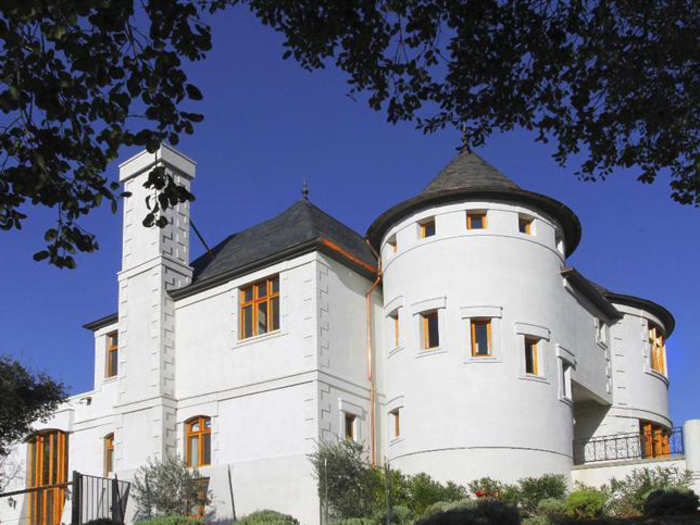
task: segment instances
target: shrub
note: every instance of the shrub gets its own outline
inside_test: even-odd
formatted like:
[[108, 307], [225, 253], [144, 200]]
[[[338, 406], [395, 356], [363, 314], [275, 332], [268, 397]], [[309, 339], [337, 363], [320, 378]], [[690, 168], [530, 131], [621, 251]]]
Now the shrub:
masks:
[[422, 515], [431, 504], [443, 501], [457, 501], [467, 498], [467, 493], [466, 488], [451, 482], [444, 485], [434, 480], [428, 474], [422, 473], [406, 478], [407, 492], [407, 500], [404, 504], [410, 508], [417, 515]]
[[145, 465], [139, 468], [135, 475], [133, 484], [134, 496], [136, 503], [136, 520], [143, 520], [159, 516], [191, 516], [196, 506], [209, 504], [210, 499], [208, 490], [202, 490], [202, 479], [197, 471], [189, 469], [181, 459], [167, 456], [162, 460], [150, 461]]
[[563, 475], [547, 474], [538, 477], [529, 477], [519, 480], [519, 503], [526, 514], [534, 514], [540, 502], [546, 499], [563, 499], [567, 490], [567, 486], [566, 481]]
[[421, 517], [423, 519], [436, 514], [453, 510], [474, 508], [478, 503], [477, 501], [466, 499], [458, 501], [445, 501], [437, 502], [427, 507]]
[[566, 514], [565, 504], [563, 500], [554, 498], [545, 498], [538, 503], [535, 516], [540, 519], [542, 523], [549, 524], [556, 523], [562, 520], [562, 519]]
[[[392, 507], [390, 523], [398, 525], [411, 525], [415, 520], [415, 515], [413, 510], [403, 505], [397, 505]], [[374, 522], [378, 524], [386, 524], [387, 521], [386, 516], [386, 510], [382, 513], [378, 513], [374, 518]]]
[[498, 501], [490, 500], [482, 500], [463, 508], [459, 508], [433, 514], [416, 522], [416, 525], [520, 525], [520, 516], [516, 508], [512, 506]]
[[335, 521], [330, 525], [380, 525], [380, 523], [373, 519], [367, 518], [348, 518], [341, 520]]
[[605, 513], [605, 508], [608, 501], [609, 497], [604, 491], [591, 488], [582, 488], [572, 492], [566, 499], [564, 503], [565, 512], [568, 517], [579, 519], [594, 519], [602, 517]]
[[512, 505], [517, 506], [520, 498], [520, 492], [517, 485], [506, 484], [488, 477], [485, 477], [480, 479], [471, 481], [468, 485], [469, 490], [476, 498], [485, 499], [494, 499]]
[[663, 515], [692, 513], [697, 511], [700, 502], [697, 494], [690, 490], [678, 489], [672, 489], [668, 490], [659, 490], [651, 492], [646, 499], [643, 510], [645, 515], [658, 516]]
[[659, 467], [655, 469], [646, 468], [636, 469], [622, 480], [612, 479], [610, 485], [611, 497], [611, 510], [617, 516], [633, 516], [642, 514], [645, 502], [650, 493], [659, 490], [688, 489], [692, 479], [690, 474], [687, 470], [676, 467]]
[[206, 525], [203, 520], [181, 515], [171, 515], [169, 516], [162, 516], [150, 518], [142, 521], [136, 522], [135, 525]]
[[265, 509], [263, 510], [256, 511], [240, 519], [237, 523], [240, 525], [299, 525], [299, 522], [294, 517], [272, 510]]
[[115, 521], [111, 519], [107, 518], [100, 518], [88, 521], [85, 525], [121, 525], [121, 522]]

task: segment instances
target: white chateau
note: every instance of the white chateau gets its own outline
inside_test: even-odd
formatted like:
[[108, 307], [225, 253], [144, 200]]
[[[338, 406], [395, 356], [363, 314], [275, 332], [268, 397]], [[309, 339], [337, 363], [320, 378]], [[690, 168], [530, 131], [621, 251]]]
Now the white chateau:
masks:
[[[65, 482], [73, 471], [128, 480], [148, 460], [178, 454], [205, 477], [214, 502], [204, 511], [213, 520], [231, 518], [230, 471], [238, 516], [266, 507], [294, 515], [304, 524], [318, 524], [321, 505], [308, 456], [320, 441], [351, 438], [366, 445], [369, 462], [461, 483], [487, 475], [509, 482], [525, 476], [556, 472], [589, 483], [600, 483], [641, 464], [684, 465], [700, 474], [700, 419], [685, 423], [685, 450], [669, 416], [666, 341], [675, 329], [672, 313], [652, 300], [625, 295], [590, 282], [566, 262], [581, 240], [580, 221], [567, 206], [549, 197], [522, 189], [474, 153], [460, 153], [416, 197], [395, 205], [375, 220], [363, 237], [303, 198], [270, 220], [229, 236], [196, 260], [190, 261], [190, 211], [187, 202], [167, 211], [169, 225], [164, 229], [142, 227], [148, 192], [141, 186], [153, 166], [162, 165], [188, 188], [195, 178], [196, 163], [165, 145], [155, 155], [142, 152], [120, 165], [120, 181], [132, 195], [124, 203], [122, 266], [117, 276], [118, 312], [84, 325], [94, 333], [94, 390], [74, 396], [13, 455], [26, 463], [13, 488]], [[71, 520], [62, 492], [49, 499], [19, 497], [10, 505], [0, 500], [1, 523], [52, 525]]]

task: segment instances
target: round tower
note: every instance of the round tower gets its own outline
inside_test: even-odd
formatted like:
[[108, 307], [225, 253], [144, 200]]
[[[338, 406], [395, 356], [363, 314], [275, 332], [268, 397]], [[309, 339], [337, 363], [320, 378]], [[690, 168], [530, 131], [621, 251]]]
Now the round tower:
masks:
[[[566, 256], [574, 251], [582, 233], [577, 217], [568, 207], [546, 196], [524, 190], [473, 153], [463, 152], [441, 171], [420, 194], [389, 209], [370, 226], [367, 237], [383, 258], [384, 338], [382, 349], [387, 436], [387, 458], [394, 467], [408, 473], [425, 471], [439, 479], [463, 482], [486, 475], [506, 481], [544, 473], [569, 474], [572, 463], [573, 415], [572, 379], [581, 368], [580, 324], [590, 322], [591, 338], [593, 322], [575, 312], [576, 304], [564, 287], [562, 275]], [[605, 384], [604, 362], [600, 361], [603, 381], [593, 380], [589, 394], [603, 404], [610, 401], [609, 384]]]

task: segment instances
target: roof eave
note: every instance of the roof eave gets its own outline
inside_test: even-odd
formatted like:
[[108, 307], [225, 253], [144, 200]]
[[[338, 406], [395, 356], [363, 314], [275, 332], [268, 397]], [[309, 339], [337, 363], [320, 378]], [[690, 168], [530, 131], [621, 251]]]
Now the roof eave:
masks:
[[561, 275], [565, 278], [579, 291], [586, 297], [601, 311], [610, 318], [616, 320], [622, 318], [622, 313], [617, 310], [611, 302], [583, 276], [574, 268], [566, 268], [561, 271]]
[[675, 328], [675, 319], [671, 312], [661, 305], [653, 301], [639, 297], [609, 292], [604, 295], [610, 302], [639, 308], [655, 315], [663, 323], [665, 331], [665, 336], [668, 340]]
[[113, 313], [98, 319], [90, 322], [83, 325], [83, 328], [93, 331], [95, 331], [106, 326], [108, 326], [117, 322], [118, 322], [118, 313]]

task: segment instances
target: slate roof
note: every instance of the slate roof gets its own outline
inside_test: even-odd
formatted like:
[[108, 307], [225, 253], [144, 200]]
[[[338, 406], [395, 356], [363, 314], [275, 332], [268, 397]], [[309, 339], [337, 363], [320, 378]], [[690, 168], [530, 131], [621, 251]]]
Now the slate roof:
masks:
[[368, 229], [367, 236], [374, 247], [378, 249], [387, 230], [406, 216], [437, 205], [468, 200], [486, 200], [515, 203], [533, 207], [554, 218], [562, 227], [565, 239], [566, 254], [570, 255], [580, 242], [581, 226], [577, 216], [566, 205], [549, 197], [523, 189], [475, 153], [463, 150], [444, 168], [434, 178], [421, 193], [414, 197], [397, 204], [378, 217]]
[[211, 249], [211, 254], [205, 253], [190, 263], [194, 270], [192, 284], [170, 293], [175, 297], [187, 295], [209, 285], [218, 278], [227, 280], [237, 273], [248, 273], [254, 269], [307, 252], [317, 250], [326, 252], [365, 274], [372, 274], [377, 264], [374, 254], [363, 237], [307, 200], [301, 199], [277, 216], [228, 237]]

